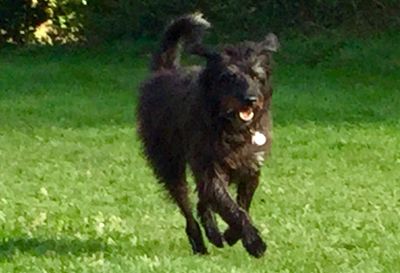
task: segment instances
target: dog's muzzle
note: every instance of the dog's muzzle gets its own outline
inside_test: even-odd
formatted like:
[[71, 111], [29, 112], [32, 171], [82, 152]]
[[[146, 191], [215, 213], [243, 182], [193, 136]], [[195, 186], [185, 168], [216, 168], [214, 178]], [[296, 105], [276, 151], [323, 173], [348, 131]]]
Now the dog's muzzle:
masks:
[[256, 103], [257, 101], [257, 97], [255, 96], [250, 95], [246, 97], [245, 96], [244, 101], [247, 107], [245, 107], [239, 111], [239, 115], [240, 119], [247, 122], [252, 120], [254, 118], [254, 114], [253, 107]]

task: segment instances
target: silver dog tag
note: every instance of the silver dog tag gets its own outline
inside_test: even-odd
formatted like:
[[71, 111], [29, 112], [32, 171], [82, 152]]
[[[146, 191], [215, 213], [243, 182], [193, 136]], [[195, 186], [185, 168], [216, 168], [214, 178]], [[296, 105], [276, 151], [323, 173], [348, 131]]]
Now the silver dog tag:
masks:
[[256, 145], [261, 146], [265, 144], [267, 140], [266, 136], [260, 132], [258, 131], [254, 132], [254, 133], [252, 137], [252, 143]]

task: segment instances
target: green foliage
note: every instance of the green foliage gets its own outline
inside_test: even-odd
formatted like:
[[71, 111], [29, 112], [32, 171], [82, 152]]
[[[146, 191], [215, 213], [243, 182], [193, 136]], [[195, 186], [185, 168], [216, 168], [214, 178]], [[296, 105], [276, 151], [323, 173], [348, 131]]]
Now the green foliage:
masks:
[[84, 15], [85, 34], [88, 41], [92, 43], [107, 40], [112, 40], [124, 38], [130, 38], [135, 35], [139, 35], [140, 33], [139, 29], [142, 27], [139, 19], [143, 9], [142, 1], [122, 0], [118, 1], [102, 0], [92, 0], [86, 9], [83, 11]]
[[[286, 32], [291, 29], [307, 33], [322, 32], [328, 29], [346, 26], [352, 29], [359, 28], [359, 32], [374, 29], [383, 29], [390, 26], [400, 25], [398, 13], [400, 9], [400, 2], [391, 0], [381, 1], [346, 0], [280, 1], [265, 1], [243, 0], [220, 1], [216, 0], [204, 1], [191, 0], [187, 1], [174, 0], [168, 1], [147, 1], [125, 0], [115, 1], [97, 0], [96, 5], [89, 5], [89, 9], [96, 9], [86, 19], [90, 22], [94, 17], [98, 29], [102, 29], [102, 33], [108, 33], [111, 25], [114, 32], [109, 35], [103, 35], [102, 38], [119, 38], [124, 35], [133, 37], [142, 35], [153, 36], [159, 34], [167, 23], [174, 17], [197, 10], [202, 11], [214, 26], [213, 32], [217, 34], [219, 39], [231, 40], [257, 38], [262, 37], [270, 30], [277, 32]], [[110, 8], [109, 3], [114, 3], [113, 9]], [[99, 13], [98, 7], [103, 7]], [[130, 22], [128, 29], [125, 25]], [[92, 31], [89, 26], [88, 31]]]
[[86, 0], [0, 0], [0, 44], [7, 42], [17, 44], [38, 43], [45, 44], [62, 43], [77, 42], [81, 37], [80, 32], [82, 28], [82, 15], [79, 9], [86, 4]]
[[30, 35], [32, 35], [35, 26], [45, 22], [48, 16], [46, 12], [47, 4], [46, 2], [41, 2], [37, 6], [32, 6], [32, 4], [27, 1], [23, 0], [1, 0], [0, 5], [0, 43], [4, 43], [6, 41], [12, 42], [20, 44], [27, 42]]
[[[202, 272], [235, 272], [239, 273], [290, 272], [359, 273], [397, 272], [400, 267], [399, 193], [400, 173], [400, 48], [392, 45], [400, 42], [399, 33], [366, 39], [349, 39], [334, 51], [327, 40], [326, 52], [334, 52], [321, 62], [304, 65], [303, 60], [295, 58], [297, 48], [303, 44], [303, 40], [285, 41], [288, 52], [277, 57], [274, 78], [274, 141], [272, 155], [263, 171], [263, 178], [252, 207], [254, 220], [269, 244], [267, 256], [258, 260], [249, 257], [240, 245], [218, 249], [209, 245], [210, 255], [203, 257], [192, 256], [184, 230], [184, 221], [177, 209], [166, 197], [141, 156], [139, 143], [135, 133], [134, 110], [138, 85], [147, 75], [147, 60], [133, 56], [139, 50], [119, 44], [111, 48], [90, 52], [85, 49], [65, 51], [24, 48], [16, 51], [7, 49], [0, 52], [0, 272], [116, 272]], [[316, 38], [300, 49], [310, 55], [320, 46], [322, 38]]]
[[80, 39], [92, 44], [119, 39], [157, 36], [171, 18], [200, 9], [214, 25], [213, 33], [223, 40], [253, 39], [262, 37], [270, 30], [280, 33], [286, 33], [292, 30], [308, 34], [319, 33], [335, 28], [347, 28], [361, 32], [367, 32], [371, 30], [380, 30], [392, 27], [400, 27], [400, 2], [395, 0], [383, 0], [379, 1], [371, 0], [311, 0], [282, 1], [272, 0], [267, 1], [239, 0], [222, 1], [214, 0], [207, 1], [193, 0], [184, 1], [178, 0], [143, 0], [24, 0], [0, 0], [0, 43], [5, 41], [21, 44], [33, 42], [48, 43], [62, 43], [75, 42]]

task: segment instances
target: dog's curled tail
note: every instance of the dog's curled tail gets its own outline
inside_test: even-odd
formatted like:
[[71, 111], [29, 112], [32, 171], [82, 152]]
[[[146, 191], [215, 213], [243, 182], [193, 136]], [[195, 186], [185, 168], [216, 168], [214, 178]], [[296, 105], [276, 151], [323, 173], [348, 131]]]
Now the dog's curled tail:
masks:
[[198, 12], [180, 17], [172, 22], [166, 29], [163, 36], [160, 49], [153, 55], [151, 66], [151, 71], [158, 71], [166, 69], [173, 69], [179, 66], [180, 49], [182, 43], [188, 51], [189, 51], [195, 54], [199, 54], [197, 52], [201, 46], [202, 38], [205, 32], [211, 25], [208, 21], [204, 19], [202, 13]]

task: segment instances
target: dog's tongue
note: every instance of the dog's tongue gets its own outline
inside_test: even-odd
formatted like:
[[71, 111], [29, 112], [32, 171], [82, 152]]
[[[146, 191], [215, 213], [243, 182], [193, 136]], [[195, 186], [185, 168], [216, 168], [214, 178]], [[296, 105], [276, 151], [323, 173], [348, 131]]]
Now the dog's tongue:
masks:
[[247, 108], [239, 112], [239, 117], [244, 121], [249, 121], [253, 119], [254, 115], [254, 113], [252, 109], [251, 108]]

